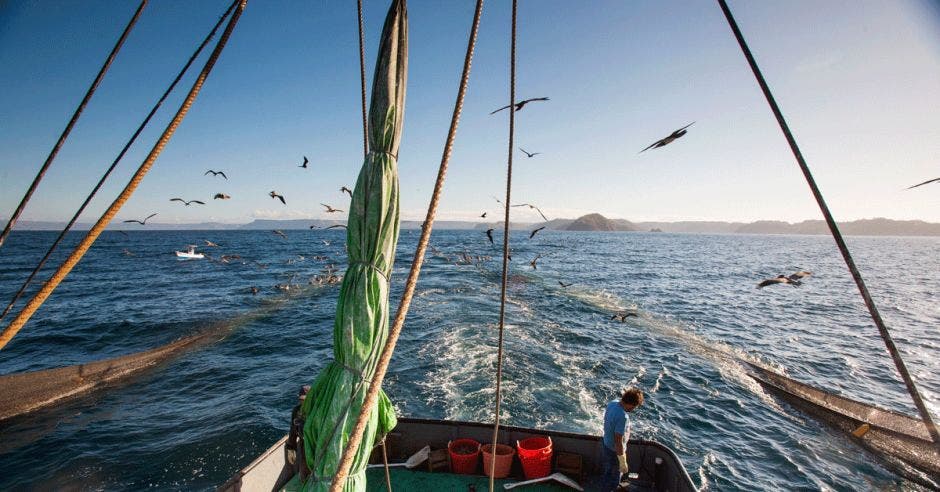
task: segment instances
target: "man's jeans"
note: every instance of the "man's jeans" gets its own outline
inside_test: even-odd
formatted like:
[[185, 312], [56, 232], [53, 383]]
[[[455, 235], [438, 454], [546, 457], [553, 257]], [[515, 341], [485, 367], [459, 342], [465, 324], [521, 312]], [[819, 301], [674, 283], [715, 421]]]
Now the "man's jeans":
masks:
[[614, 491], [620, 482], [621, 476], [617, 454], [602, 444], [604, 457], [603, 458], [603, 472], [601, 484], [601, 490], [604, 492]]

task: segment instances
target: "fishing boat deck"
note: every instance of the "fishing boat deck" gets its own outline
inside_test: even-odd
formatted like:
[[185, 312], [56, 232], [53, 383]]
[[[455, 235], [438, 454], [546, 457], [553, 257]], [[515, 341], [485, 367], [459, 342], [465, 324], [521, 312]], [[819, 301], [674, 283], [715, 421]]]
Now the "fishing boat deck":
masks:
[[[435, 473], [397, 468], [390, 468], [390, 474], [392, 490], [411, 491], [466, 491], [471, 490], [471, 486], [480, 491], [488, 490], [489, 478], [481, 475], [461, 475], [449, 473]], [[386, 492], [384, 469], [374, 468], [367, 471], [367, 492]], [[557, 483], [547, 482], [534, 484], [518, 487], [519, 491], [530, 490], [569, 492], [573, 489]], [[295, 476], [284, 488], [284, 492], [292, 492], [301, 490], [301, 486], [299, 476]], [[519, 481], [519, 479], [495, 479], [495, 486], [496, 490], [503, 490], [503, 485]]]

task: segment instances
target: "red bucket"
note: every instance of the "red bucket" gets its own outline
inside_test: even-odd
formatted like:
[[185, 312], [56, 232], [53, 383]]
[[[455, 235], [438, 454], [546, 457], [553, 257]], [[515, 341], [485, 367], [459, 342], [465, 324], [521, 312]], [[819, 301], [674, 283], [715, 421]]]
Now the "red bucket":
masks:
[[551, 437], [534, 436], [517, 442], [517, 447], [525, 478], [530, 479], [539, 478], [547, 476], [551, 473], [551, 464], [553, 451]]
[[451, 461], [451, 469], [453, 473], [460, 474], [475, 474], [477, 469], [481, 446], [480, 443], [472, 439], [464, 439], [451, 440], [448, 444], [448, 450]]

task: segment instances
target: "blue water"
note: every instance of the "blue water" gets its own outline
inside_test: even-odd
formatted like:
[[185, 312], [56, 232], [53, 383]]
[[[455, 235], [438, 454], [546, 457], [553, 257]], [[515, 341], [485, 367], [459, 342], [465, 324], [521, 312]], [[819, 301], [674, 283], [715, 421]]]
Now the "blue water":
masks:
[[[713, 490], [918, 490], [847, 439], [764, 394], [724, 352], [771, 364], [796, 378], [860, 400], [911, 414], [915, 411], [830, 237], [543, 232], [530, 241], [521, 231], [515, 234], [507, 316], [503, 422], [513, 425], [592, 433], [600, 432], [602, 407], [624, 384], [635, 383], [647, 392], [646, 404], [635, 412], [633, 437], [659, 440], [674, 449], [697, 484]], [[226, 339], [178, 358], [117, 388], [0, 425], [0, 490], [69, 488], [123, 490], [153, 487], [161, 489], [212, 489], [285, 434], [297, 386], [310, 382], [331, 356], [333, 315], [339, 286], [307, 286], [284, 293], [273, 288], [276, 283], [305, 284], [327, 264], [344, 265], [344, 231], [287, 231], [287, 240], [265, 231], [107, 232], [14, 340], [0, 352], [0, 374], [75, 364], [151, 348], [221, 322], [234, 330]], [[500, 281], [498, 253], [478, 231], [439, 231], [431, 238], [440, 255], [430, 253], [384, 387], [402, 416], [491, 421]], [[887, 322], [935, 416], [940, 414], [940, 243], [937, 238], [851, 238], [847, 240]], [[4, 306], [55, 234], [19, 231], [0, 250], [0, 298]], [[239, 254], [244, 262], [178, 261], [171, 252], [208, 239], [222, 246], [200, 249], [212, 255]], [[418, 232], [404, 231], [393, 276], [393, 310], [410, 263]], [[754, 288], [761, 279], [800, 269], [815, 272], [801, 287]], [[455, 265], [453, 259], [461, 252], [495, 257], [478, 265]], [[624, 323], [610, 321], [611, 312], [635, 306], [641, 315]], [[527, 263], [538, 253], [543, 254], [535, 271]]]

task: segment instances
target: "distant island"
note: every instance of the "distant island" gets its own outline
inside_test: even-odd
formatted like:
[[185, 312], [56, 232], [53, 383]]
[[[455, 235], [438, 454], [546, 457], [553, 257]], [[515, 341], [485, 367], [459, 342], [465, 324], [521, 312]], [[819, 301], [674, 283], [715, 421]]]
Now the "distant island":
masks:
[[[598, 213], [592, 213], [573, 219], [554, 219], [547, 222], [526, 222], [512, 223], [511, 228], [520, 230], [546, 226], [546, 230], [611, 232], [626, 231], [646, 231], [660, 233], [744, 234], [829, 235], [828, 228], [823, 220], [810, 220], [794, 223], [766, 220], [751, 222], [691, 221], [663, 222], [632, 222], [622, 219], [609, 219]], [[271, 219], [257, 219], [249, 223], [241, 224], [219, 223], [214, 222], [181, 224], [149, 223], [144, 227], [135, 224], [113, 223], [108, 228], [112, 230], [280, 230], [322, 228], [345, 223], [339, 220], [307, 219], [276, 220]], [[940, 223], [933, 223], [917, 220], [895, 220], [883, 218], [872, 218], [838, 223], [841, 231], [845, 235], [897, 236], [940, 236]], [[452, 221], [435, 221], [435, 230], [483, 230], [491, 228], [502, 229], [502, 222]], [[61, 230], [65, 222], [18, 221], [16, 230]], [[401, 220], [401, 230], [421, 229], [421, 221]], [[75, 226], [75, 230], [88, 230], [91, 224], [81, 223]]]

